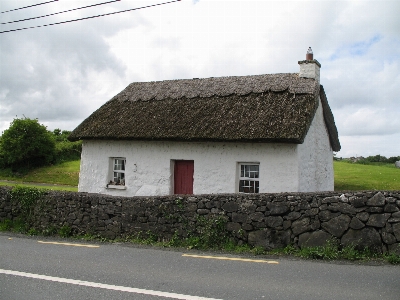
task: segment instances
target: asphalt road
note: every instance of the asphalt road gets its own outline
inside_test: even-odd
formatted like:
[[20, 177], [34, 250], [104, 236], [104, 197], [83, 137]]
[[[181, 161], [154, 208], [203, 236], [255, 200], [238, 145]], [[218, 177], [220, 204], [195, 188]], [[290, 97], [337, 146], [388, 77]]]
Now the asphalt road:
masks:
[[0, 235], [0, 300], [23, 299], [35, 300], [56, 299], [187, 299], [191, 300], [224, 299], [351, 299], [400, 299], [400, 267], [389, 265], [361, 265], [342, 263], [332, 263], [276, 258], [234, 256], [220, 253], [204, 253], [193, 251], [175, 251], [131, 246], [120, 244], [93, 244], [71, 240], [62, 240], [13, 236], [4, 233]]

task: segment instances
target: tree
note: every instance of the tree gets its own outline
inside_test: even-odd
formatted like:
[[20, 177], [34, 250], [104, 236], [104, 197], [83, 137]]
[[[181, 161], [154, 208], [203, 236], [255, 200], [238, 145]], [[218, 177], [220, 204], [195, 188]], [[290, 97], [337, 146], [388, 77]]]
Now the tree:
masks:
[[48, 132], [46, 126], [39, 124], [38, 119], [30, 119], [25, 117], [20, 119], [18, 118], [14, 119], [10, 125], [9, 129], [5, 130], [0, 141], [0, 151], [4, 166], [10, 166], [14, 170], [28, 169], [30, 168], [49, 164], [53, 161], [55, 153], [55, 141], [52, 133]]

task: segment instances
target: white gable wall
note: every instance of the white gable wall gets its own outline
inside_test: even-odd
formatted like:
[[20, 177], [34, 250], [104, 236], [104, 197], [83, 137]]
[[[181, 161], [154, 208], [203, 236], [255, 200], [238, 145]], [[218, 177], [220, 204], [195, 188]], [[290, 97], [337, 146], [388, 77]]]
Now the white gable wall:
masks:
[[333, 153], [330, 144], [328, 132], [324, 121], [322, 104], [319, 99], [319, 105], [306, 137], [303, 144], [298, 145], [299, 169], [299, 191], [302, 192], [327, 191], [334, 191]]
[[[173, 193], [173, 160], [194, 160], [194, 194], [224, 193], [234, 193], [238, 191], [238, 162], [260, 162], [260, 192], [294, 192], [299, 190], [298, 174], [298, 145], [288, 144], [246, 143], [199, 143], [132, 141], [87, 141], [83, 145], [79, 185], [79, 191], [126, 196], [168, 195]], [[126, 183], [126, 190], [106, 189], [106, 186], [110, 179], [110, 161], [111, 157], [126, 157], [125, 179]]]

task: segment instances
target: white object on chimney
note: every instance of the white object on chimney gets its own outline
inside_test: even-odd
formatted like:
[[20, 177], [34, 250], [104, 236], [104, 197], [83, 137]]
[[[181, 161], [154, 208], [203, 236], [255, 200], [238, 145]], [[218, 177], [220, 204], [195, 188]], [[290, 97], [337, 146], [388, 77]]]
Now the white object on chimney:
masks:
[[319, 82], [320, 82], [320, 71], [321, 65], [317, 60], [313, 59], [313, 52], [311, 48], [312, 47], [309, 47], [306, 56], [306, 60], [300, 61], [298, 62], [300, 66], [300, 68], [299, 77], [310, 78], [314, 79]]

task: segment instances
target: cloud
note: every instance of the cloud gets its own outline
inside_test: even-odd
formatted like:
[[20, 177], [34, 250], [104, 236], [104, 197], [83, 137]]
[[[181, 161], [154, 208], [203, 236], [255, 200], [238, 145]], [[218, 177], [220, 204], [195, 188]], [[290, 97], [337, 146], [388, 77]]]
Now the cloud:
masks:
[[[400, 83], [400, 20], [397, 15], [400, 8], [400, 2], [387, 0], [349, 1], [274, 1], [200, 1], [184, 0], [176, 3], [100, 18], [0, 35], [0, 129], [5, 130], [16, 115], [37, 118], [51, 128], [73, 129], [92, 112], [132, 82], [183, 78], [229, 76], [287, 72], [294, 73], [299, 71], [298, 61], [304, 59], [307, 48], [312, 46], [315, 58], [322, 64], [321, 79], [335, 117], [344, 154], [363, 155], [354, 140], [366, 145], [376, 142], [380, 154], [391, 151], [387, 145], [400, 150], [400, 141], [392, 141], [400, 132], [399, 120], [400, 105], [397, 99]], [[89, 10], [51, 18], [46, 21], [52, 22], [160, 3], [154, 0], [142, 1], [127, 0]], [[32, 15], [82, 5], [82, 1], [71, 0], [38, 7], [34, 10], [0, 16], [8, 20], [27, 14]], [[1, 10], [15, 7], [15, 1], [3, 0]], [[44, 24], [44, 20], [37, 20], [31, 25]], [[12, 25], [1, 25], [1, 30]]]

